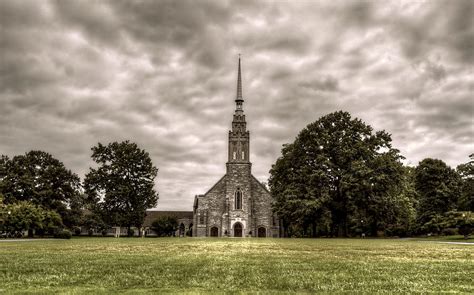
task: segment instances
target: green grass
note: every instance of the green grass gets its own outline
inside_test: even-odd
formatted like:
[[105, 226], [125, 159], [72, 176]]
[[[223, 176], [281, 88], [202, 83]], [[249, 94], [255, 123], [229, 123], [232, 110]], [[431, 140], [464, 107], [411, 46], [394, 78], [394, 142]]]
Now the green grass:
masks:
[[0, 293], [87, 293], [91, 294], [124, 292], [137, 293], [196, 293], [251, 292], [280, 293], [296, 292], [307, 293], [455, 293], [474, 293], [474, 246], [445, 244], [428, 241], [367, 239], [253, 239], [141, 238], [74, 238], [70, 240], [44, 240], [17, 242], [0, 242]]

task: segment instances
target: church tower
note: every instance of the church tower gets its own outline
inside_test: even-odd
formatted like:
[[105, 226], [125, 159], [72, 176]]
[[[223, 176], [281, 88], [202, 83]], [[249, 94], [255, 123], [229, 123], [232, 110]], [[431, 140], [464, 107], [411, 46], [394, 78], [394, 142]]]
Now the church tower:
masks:
[[228, 160], [226, 164], [226, 174], [203, 195], [196, 195], [194, 200], [193, 215], [192, 236], [202, 237], [279, 237], [278, 221], [271, 208], [272, 198], [266, 187], [251, 174], [250, 149], [250, 134], [247, 129], [245, 116], [243, 107], [242, 78], [241, 61], [239, 56], [237, 79], [237, 89], [232, 124], [228, 134]]
[[228, 150], [229, 154], [229, 158], [227, 164], [227, 171], [226, 188], [227, 210], [227, 227], [232, 236], [239, 236], [248, 235], [251, 227], [252, 198], [251, 197], [251, 164], [249, 160], [249, 144], [250, 136], [249, 132], [246, 128], [245, 113], [244, 115], [243, 105], [241, 67], [241, 61], [239, 56], [238, 66], [237, 91], [235, 102], [236, 108], [233, 115], [232, 128], [229, 132]]
[[249, 131], [246, 130], [246, 124], [245, 117], [243, 109], [242, 84], [241, 73], [241, 62], [239, 57], [238, 69], [237, 88], [237, 94], [235, 99], [236, 107], [235, 111], [233, 115], [232, 128], [229, 132], [228, 159], [228, 163], [249, 163]]

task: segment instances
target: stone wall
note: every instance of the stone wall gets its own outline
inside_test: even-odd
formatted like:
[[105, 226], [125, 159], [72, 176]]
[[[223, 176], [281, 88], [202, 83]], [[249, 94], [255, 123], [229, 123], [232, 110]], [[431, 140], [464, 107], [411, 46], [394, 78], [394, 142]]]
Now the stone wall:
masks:
[[221, 236], [222, 223], [222, 218], [225, 211], [225, 199], [222, 197], [225, 196], [226, 180], [226, 176], [222, 177], [205, 195], [197, 197], [197, 207], [194, 216], [193, 236], [200, 237], [210, 236], [210, 228], [213, 226], [217, 226], [219, 230], [218, 236]]
[[[247, 236], [251, 230], [251, 218], [250, 220], [251, 210], [252, 191], [251, 182], [251, 163], [227, 163], [226, 192], [225, 196], [229, 205], [228, 206], [228, 218], [224, 224], [223, 231], [227, 231], [230, 236], [234, 236], [234, 227], [236, 223], [240, 223], [243, 228], [243, 237]], [[242, 193], [242, 208], [236, 210], [235, 195], [238, 188]]]
[[253, 223], [252, 236], [258, 236], [258, 229], [262, 227], [265, 228], [265, 233], [266, 237], [279, 237], [279, 232], [278, 221], [276, 217], [273, 213], [272, 206], [272, 202], [273, 200], [269, 192], [256, 178], [252, 176], [253, 207]]

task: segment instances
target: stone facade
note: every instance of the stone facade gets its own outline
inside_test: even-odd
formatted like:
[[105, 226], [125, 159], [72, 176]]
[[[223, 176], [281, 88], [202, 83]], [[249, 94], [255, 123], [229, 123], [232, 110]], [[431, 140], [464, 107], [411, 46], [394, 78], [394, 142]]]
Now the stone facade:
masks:
[[236, 109], [233, 116], [232, 129], [229, 133], [228, 150], [228, 161], [226, 165], [226, 174], [206, 193], [195, 197], [193, 209], [193, 236], [198, 237], [218, 236], [243, 237], [279, 237], [278, 221], [271, 208], [272, 198], [267, 188], [251, 174], [250, 149], [250, 134], [247, 130], [243, 106], [240, 59], [239, 60], [236, 105]]

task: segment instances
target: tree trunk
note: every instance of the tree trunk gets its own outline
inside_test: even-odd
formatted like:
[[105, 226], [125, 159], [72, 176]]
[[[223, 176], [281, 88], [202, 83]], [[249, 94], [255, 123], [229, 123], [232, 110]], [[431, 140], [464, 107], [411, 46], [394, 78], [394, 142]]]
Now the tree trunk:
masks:
[[141, 237], [142, 237], [142, 225], [140, 224], [141, 225], [136, 225], [136, 226], [138, 230], [138, 236]]
[[315, 238], [316, 236], [316, 224], [314, 221], [312, 224], [312, 237]]

